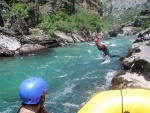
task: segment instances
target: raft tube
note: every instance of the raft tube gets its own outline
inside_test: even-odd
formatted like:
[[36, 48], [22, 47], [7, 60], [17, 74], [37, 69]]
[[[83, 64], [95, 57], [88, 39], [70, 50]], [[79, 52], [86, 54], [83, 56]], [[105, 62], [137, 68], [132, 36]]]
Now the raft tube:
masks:
[[150, 113], [150, 90], [144, 89], [125, 89], [123, 90], [114, 90], [102, 91], [98, 93], [97, 93], [90, 98], [85, 104], [77, 113]]

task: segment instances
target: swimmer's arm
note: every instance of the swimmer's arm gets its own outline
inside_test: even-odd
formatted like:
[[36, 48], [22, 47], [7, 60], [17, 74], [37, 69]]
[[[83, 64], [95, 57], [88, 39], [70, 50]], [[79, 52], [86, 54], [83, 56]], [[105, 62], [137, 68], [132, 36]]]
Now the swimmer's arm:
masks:
[[84, 42], [87, 44], [91, 46], [95, 46], [95, 44], [91, 44], [87, 42]]

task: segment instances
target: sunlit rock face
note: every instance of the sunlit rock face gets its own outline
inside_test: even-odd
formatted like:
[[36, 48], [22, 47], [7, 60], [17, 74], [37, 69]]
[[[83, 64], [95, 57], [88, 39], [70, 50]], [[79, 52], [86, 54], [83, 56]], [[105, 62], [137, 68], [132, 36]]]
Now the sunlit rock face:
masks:
[[107, 17], [107, 19], [111, 19], [111, 21], [114, 21], [112, 22], [120, 20], [124, 18], [130, 17], [132, 15], [140, 13], [141, 11], [146, 9], [150, 9], [149, 7], [150, 7], [148, 4], [149, 4], [149, 1], [147, 0], [101, 0], [104, 6], [104, 17]]
[[122, 61], [121, 65], [122, 71], [121, 71], [113, 78], [112, 83], [111, 89], [115, 89], [130, 88], [138, 88], [140, 87], [150, 89], [150, 28], [147, 29], [139, 34], [134, 42], [129, 49], [127, 54]]

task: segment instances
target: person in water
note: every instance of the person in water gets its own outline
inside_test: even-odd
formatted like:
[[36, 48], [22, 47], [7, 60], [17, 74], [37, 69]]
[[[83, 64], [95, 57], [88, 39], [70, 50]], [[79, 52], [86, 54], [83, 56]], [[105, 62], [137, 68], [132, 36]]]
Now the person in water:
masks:
[[20, 108], [17, 113], [50, 113], [44, 108], [44, 104], [46, 97], [46, 96], [48, 89], [47, 83], [41, 78], [39, 77], [32, 77], [30, 78], [29, 78], [23, 81], [20, 86], [19, 90], [19, 94], [22, 101], [22, 104]]
[[120, 56], [118, 55], [113, 55], [109, 53], [109, 50], [105, 44], [101, 42], [101, 41], [96, 35], [96, 38], [94, 40], [95, 44], [91, 44], [87, 42], [84, 42], [87, 44], [91, 46], [97, 46], [97, 49], [103, 51], [103, 55], [104, 59], [103, 61], [107, 60], [106, 59], [107, 54], [110, 58], [115, 57], [119, 57], [120, 59]]

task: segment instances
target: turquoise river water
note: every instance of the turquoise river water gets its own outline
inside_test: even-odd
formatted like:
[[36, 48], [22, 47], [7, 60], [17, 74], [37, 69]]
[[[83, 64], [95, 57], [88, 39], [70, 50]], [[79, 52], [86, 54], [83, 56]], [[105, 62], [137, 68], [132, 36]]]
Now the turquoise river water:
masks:
[[[102, 52], [97, 50], [96, 46], [89, 46], [84, 43], [77, 43], [67, 47], [60, 47], [48, 49], [41, 52], [37, 54], [37, 53], [32, 54], [25, 56], [17, 56], [10, 58], [0, 59], [0, 113], [16, 113], [20, 106], [21, 105], [21, 101], [18, 94], [18, 89], [21, 82], [25, 79], [32, 76], [39, 76], [46, 80], [49, 87], [47, 98], [45, 104], [46, 109], [51, 113], [76, 113], [83, 104], [95, 93], [99, 91], [106, 90], [109, 88], [111, 80], [115, 75], [119, 69], [120, 63], [119, 58], [113, 58], [102, 64]], [[135, 39], [136, 36], [130, 36], [126, 37], [118, 37], [103, 41], [108, 45], [111, 54], [118, 54], [121, 56], [125, 56], [130, 46]], [[89, 42], [92, 43], [94, 42]]]

